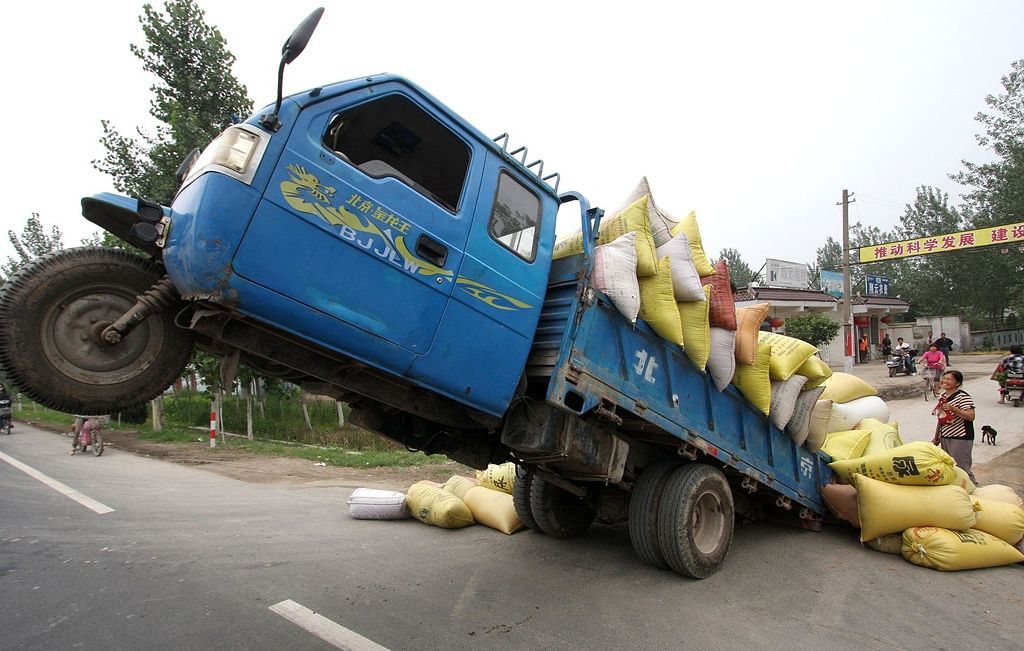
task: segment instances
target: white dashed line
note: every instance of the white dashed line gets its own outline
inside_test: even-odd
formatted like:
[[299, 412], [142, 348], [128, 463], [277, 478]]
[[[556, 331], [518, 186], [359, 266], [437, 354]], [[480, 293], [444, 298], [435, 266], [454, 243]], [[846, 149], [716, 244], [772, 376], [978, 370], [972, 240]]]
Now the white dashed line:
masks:
[[0, 460], [1, 460], [22, 471], [60, 493], [86, 507], [98, 514], [113, 513], [115, 510], [81, 493], [4, 453], [0, 452]]
[[289, 599], [270, 606], [270, 610], [281, 616], [337, 648], [355, 651], [387, 651], [386, 648], [336, 623]]

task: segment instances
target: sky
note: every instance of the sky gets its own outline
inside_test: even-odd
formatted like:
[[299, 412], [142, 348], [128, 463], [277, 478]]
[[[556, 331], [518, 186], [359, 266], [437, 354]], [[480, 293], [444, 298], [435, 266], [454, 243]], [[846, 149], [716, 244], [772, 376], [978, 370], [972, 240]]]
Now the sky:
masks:
[[[321, 3], [327, 10], [306, 51], [285, 71], [285, 94], [381, 71], [407, 76], [488, 135], [510, 134], [510, 149], [522, 145], [562, 177], [560, 191], [577, 190], [608, 210], [619, 206], [642, 176], [648, 176], [657, 205], [680, 217], [695, 209], [707, 254], [734, 247], [755, 271], [769, 258], [811, 263], [828, 236], [842, 239], [841, 190], [856, 193], [849, 219], [885, 229], [895, 225], [920, 184], [939, 187], [956, 203], [965, 189], [948, 178], [968, 162], [992, 159], [974, 140], [986, 95], [997, 94], [1013, 60], [1024, 58], [1024, 3], [1015, 0], [963, 1], [755, 2], [456, 2], [250, 2], [199, 0], [209, 24], [219, 27], [237, 61], [233, 70], [258, 107], [273, 101], [281, 46], [295, 25]], [[61, 1], [11, 4], [0, 29], [9, 59], [0, 74], [5, 100], [0, 105], [7, 151], [1, 162], [5, 203], [0, 215], [0, 262], [13, 254], [6, 231], [20, 232], [31, 212], [61, 229], [65, 246], [75, 246], [98, 229], [80, 216], [80, 198], [113, 189], [109, 178], [94, 170], [91, 161], [103, 157], [101, 119], [109, 120], [124, 133], [153, 126], [148, 110], [152, 83], [128, 45], [145, 43], [138, 20], [143, 2], [127, 0], [88, 3]]]

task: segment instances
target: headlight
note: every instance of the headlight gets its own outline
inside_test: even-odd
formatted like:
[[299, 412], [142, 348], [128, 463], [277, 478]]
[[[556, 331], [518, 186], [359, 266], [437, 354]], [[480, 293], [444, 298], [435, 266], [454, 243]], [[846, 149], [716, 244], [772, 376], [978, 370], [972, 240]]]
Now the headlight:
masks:
[[182, 185], [186, 185], [205, 171], [218, 171], [238, 179], [245, 183], [250, 183], [265, 149], [267, 136], [244, 126], [232, 126], [226, 130], [205, 149], [192, 166]]

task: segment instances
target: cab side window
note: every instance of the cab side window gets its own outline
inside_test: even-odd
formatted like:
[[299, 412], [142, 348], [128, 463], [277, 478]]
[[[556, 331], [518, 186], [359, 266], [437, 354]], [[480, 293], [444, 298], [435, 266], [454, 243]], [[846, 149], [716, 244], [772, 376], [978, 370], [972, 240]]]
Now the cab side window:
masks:
[[500, 172], [498, 187], [495, 200], [489, 223], [489, 231], [492, 237], [520, 257], [531, 262], [535, 259], [541, 204], [538, 197], [513, 177], [505, 172]]
[[355, 106], [333, 116], [322, 139], [324, 146], [365, 173], [376, 178], [391, 177], [398, 179], [453, 213], [457, 211], [470, 162], [470, 150], [467, 144], [432, 116], [404, 96], [395, 94], [386, 96]]

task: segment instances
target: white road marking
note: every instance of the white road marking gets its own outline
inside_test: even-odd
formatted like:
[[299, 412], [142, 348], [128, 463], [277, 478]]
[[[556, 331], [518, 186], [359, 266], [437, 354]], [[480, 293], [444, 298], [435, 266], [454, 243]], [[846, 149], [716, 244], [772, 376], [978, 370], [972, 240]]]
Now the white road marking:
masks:
[[4, 453], [0, 452], [0, 460], [4, 461], [60, 493], [100, 515], [116, 511], [109, 507], [56, 480]]
[[381, 646], [370, 640], [320, 615], [296, 602], [289, 599], [273, 605], [268, 608], [274, 612], [337, 648], [355, 651], [387, 651], [386, 647]]

